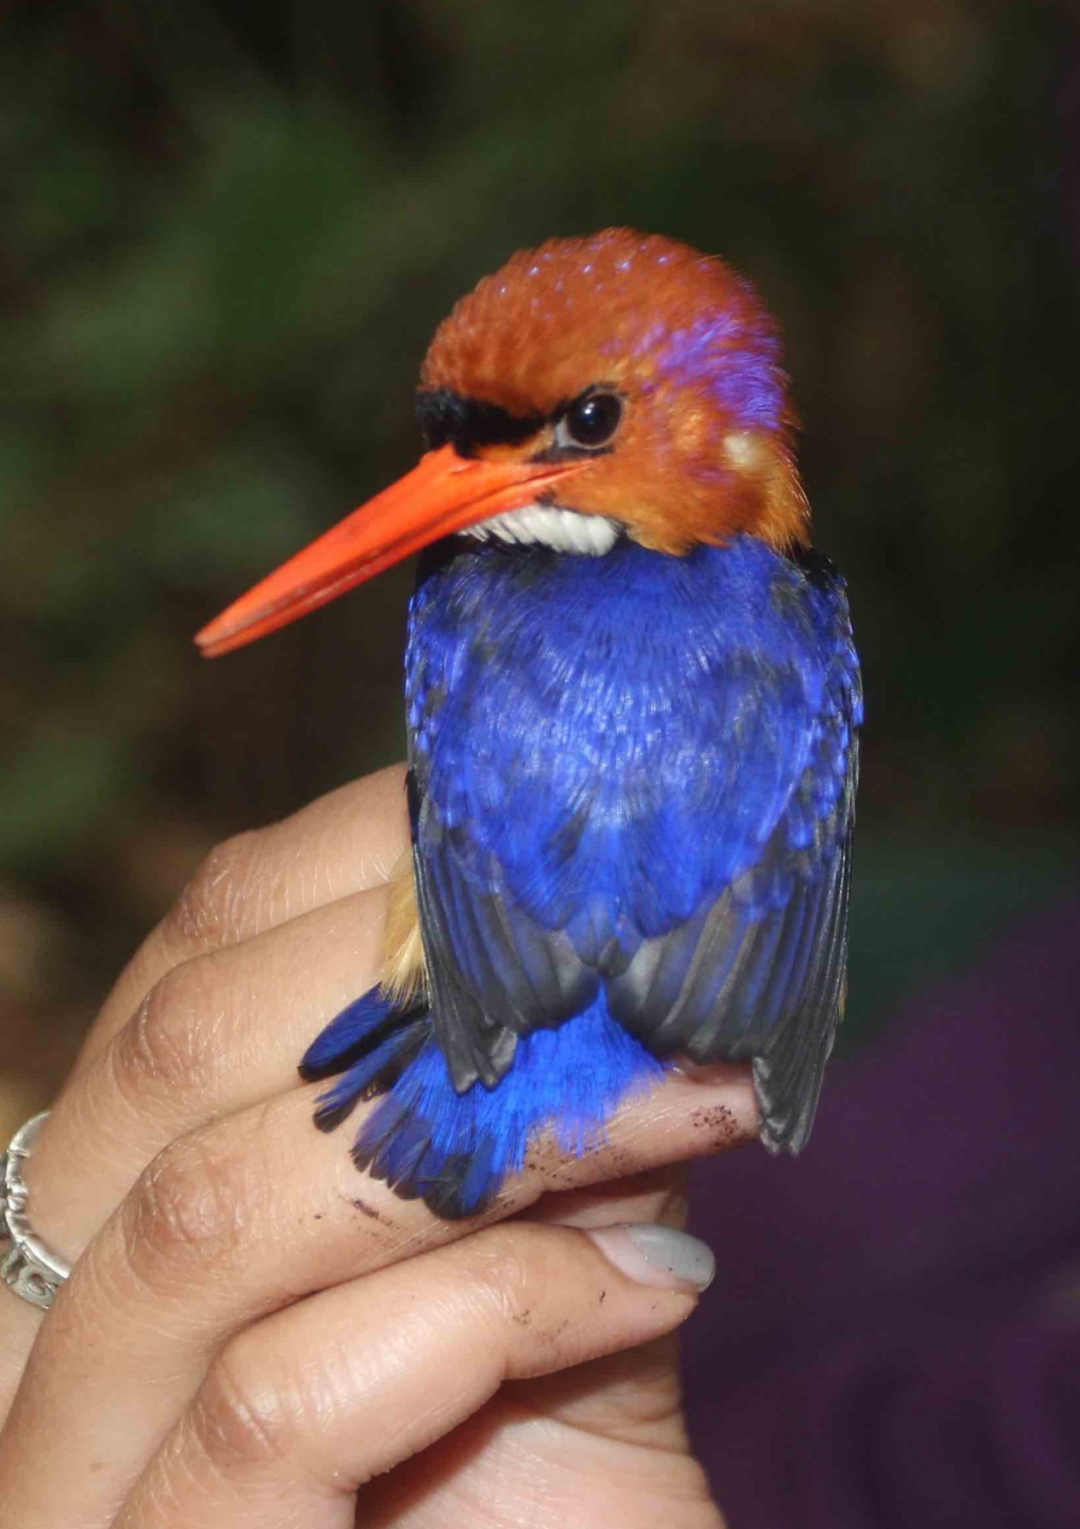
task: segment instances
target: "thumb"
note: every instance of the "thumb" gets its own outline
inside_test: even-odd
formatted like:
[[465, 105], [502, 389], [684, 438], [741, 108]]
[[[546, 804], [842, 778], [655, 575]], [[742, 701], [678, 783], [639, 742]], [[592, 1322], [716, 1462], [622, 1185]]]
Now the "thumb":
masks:
[[[512, 1397], [516, 1391], [554, 1421], [596, 1436], [668, 1451], [690, 1452], [682, 1406], [678, 1336], [674, 1333], [645, 1345], [529, 1382], [512, 1383], [503, 1389]], [[586, 1190], [546, 1197], [531, 1208], [528, 1217], [589, 1229], [632, 1223], [660, 1224], [680, 1230], [685, 1227], [688, 1209], [686, 1165], [675, 1165]]]

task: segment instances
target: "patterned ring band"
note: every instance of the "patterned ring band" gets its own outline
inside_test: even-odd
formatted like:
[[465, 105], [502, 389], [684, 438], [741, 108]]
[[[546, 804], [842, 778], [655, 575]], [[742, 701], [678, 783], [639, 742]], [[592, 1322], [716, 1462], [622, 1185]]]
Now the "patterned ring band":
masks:
[[0, 1263], [0, 1279], [18, 1295], [40, 1309], [49, 1310], [58, 1289], [70, 1275], [70, 1266], [65, 1259], [48, 1249], [32, 1230], [26, 1213], [28, 1194], [22, 1167], [31, 1154], [40, 1129], [48, 1115], [47, 1111], [34, 1117], [21, 1128], [0, 1160], [0, 1242], [8, 1238], [12, 1245]]

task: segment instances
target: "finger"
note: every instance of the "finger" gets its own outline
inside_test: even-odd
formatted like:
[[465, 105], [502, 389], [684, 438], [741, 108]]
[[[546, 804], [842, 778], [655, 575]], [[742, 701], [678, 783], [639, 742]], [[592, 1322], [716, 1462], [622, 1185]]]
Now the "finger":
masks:
[[[440, 1222], [418, 1201], [400, 1201], [386, 1186], [358, 1176], [339, 1136], [314, 1132], [310, 1117], [315, 1088], [297, 1090], [175, 1142], [162, 1153], [83, 1256], [37, 1338], [3, 1440], [4, 1459], [32, 1450], [44, 1475], [63, 1477], [56, 1491], [70, 1491], [70, 1517], [55, 1520], [74, 1525], [93, 1503], [120, 1501], [148, 1457], [197, 1388], [216, 1351], [236, 1332], [298, 1298], [459, 1239], [483, 1224]], [[491, 1222], [528, 1207], [550, 1188], [578, 1188], [720, 1149], [752, 1136], [758, 1122], [747, 1068], [725, 1068], [707, 1081], [672, 1075], [649, 1097], [629, 1103], [611, 1122], [606, 1143], [584, 1157], [568, 1161], [549, 1140], [536, 1143], [527, 1169], [486, 1215]]]
[[[551, 1421], [585, 1432], [591, 1438], [609, 1437], [669, 1452], [688, 1449], [681, 1405], [677, 1339], [672, 1337], [528, 1384], [526, 1405]], [[684, 1231], [688, 1215], [688, 1164], [680, 1163], [622, 1179], [546, 1197], [525, 1211], [523, 1217], [585, 1229], [646, 1222]]]
[[128, 1019], [146, 994], [168, 970], [197, 955], [242, 941], [341, 897], [384, 883], [410, 846], [403, 766], [394, 766], [332, 792], [279, 823], [228, 840], [210, 853], [171, 911], [146, 940], [111, 991], [83, 1047], [77, 1069], [94, 1058]]
[[206, 1123], [297, 1087], [296, 1064], [313, 1035], [348, 1003], [378, 981], [388, 891], [378, 887], [339, 900], [246, 941], [192, 958], [166, 972], [98, 1055], [69, 1082], [41, 1131], [29, 1173], [35, 1224], [50, 1245], [73, 1261], [131, 1188], [147, 1165], [169, 1142]]
[[671, 1259], [711, 1261], [707, 1248], [682, 1234], [662, 1230], [671, 1245], [662, 1266], [644, 1259], [625, 1226], [594, 1234], [518, 1223], [492, 1229], [388, 1271], [325, 1293], [250, 1329], [221, 1352], [189, 1410], [148, 1469], [117, 1519], [114, 1529], [240, 1529], [304, 1523], [312, 1529], [349, 1529], [355, 1510], [354, 1494], [364, 1483], [431, 1444], [484, 1405], [506, 1380], [543, 1375], [646, 1341], [672, 1329], [692, 1311], [699, 1285], [669, 1271]]
[[[683, 1529], [725, 1529], [708, 1480], [685, 1435], [678, 1387], [674, 1384], [680, 1330], [662, 1339], [540, 1378], [508, 1382], [496, 1400], [429, 1447], [420, 1459], [373, 1480], [361, 1493], [362, 1529], [433, 1529], [476, 1522], [476, 1504], [491, 1504], [499, 1524], [588, 1526], [619, 1525], [621, 1529], [652, 1529], [668, 1525]], [[649, 1372], [663, 1364], [670, 1401], [657, 1394]]]

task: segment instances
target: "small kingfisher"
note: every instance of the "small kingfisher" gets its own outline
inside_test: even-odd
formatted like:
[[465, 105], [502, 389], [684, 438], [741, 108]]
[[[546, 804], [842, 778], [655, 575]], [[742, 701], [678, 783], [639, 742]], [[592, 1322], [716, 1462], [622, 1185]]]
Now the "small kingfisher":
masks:
[[351, 1149], [355, 1164], [448, 1220], [481, 1212], [544, 1129], [570, 1154], [588, 1151], [621, 1101], [654, 1085], [677, 1059], [750, 1061], [765, 1147], [797, 1153], [807, 1139], [844, 1000], [850, 861], [862, 689], [843, 580], [809, 542], [809, 510], [793, 455], [794, 421], [775, 323], [751, 285], [723, 262], [667, 238], [613, 229], [520, 252], [458, 303], [436, 332], [422, 367], [416, 407], [427, 450], [416, 467], [239, 599], [196, 637], [205, 655], [220, 654], [272, 631], [423, 549], [410, 610], [405, 667], [412, 855], [392, 883], [382, 979], [323, 1030], [300, 1064], [304, 1080], [335, 1079], [317, 1101], [316, 1124], [332, 1130], [362, 1101], [378, 1097]]

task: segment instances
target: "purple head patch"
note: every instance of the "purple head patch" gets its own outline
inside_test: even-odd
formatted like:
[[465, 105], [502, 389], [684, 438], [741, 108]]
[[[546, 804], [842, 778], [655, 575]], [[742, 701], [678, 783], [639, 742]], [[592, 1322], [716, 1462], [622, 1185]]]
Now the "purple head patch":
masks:
[[699, 319], [687, 327], [669, 334], [660, 350], [660, 371], [671, 382], [706, 386], [718, 403], [742, 428], [776, 431], [783, 419], [786, 383], [780, 365], [780, 342], [775, 335], [757, 325], [748, 325], [739, 314], [722, 311]]

